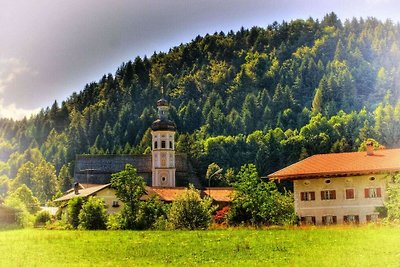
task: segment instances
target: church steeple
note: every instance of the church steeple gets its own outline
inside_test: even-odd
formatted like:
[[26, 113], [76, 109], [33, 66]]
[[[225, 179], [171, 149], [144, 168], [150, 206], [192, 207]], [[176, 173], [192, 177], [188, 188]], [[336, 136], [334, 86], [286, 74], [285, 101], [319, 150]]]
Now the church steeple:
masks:
[[169, 108], [168, 101], [163, 98], [157, 101], [158, 115], [158, 119], [151, 124], [152, 133], [152, 186], [171, 187], [175, 187], [175, 170], [176, 172], [175, 163], [175, 137], [176, 127], [175, 123], [168, 118]]

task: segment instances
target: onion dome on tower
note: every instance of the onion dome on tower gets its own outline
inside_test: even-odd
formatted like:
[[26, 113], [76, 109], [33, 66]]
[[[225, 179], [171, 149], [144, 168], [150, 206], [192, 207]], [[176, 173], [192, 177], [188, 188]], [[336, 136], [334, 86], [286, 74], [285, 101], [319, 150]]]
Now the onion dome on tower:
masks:
[[152, 123], [151, 128], [153, 131], [160, 131], [164, 130], [171, 131], [176, 131], [176, 124], [172, 121], [168, 119], [169, 110], [169, 106], [168, 101], [163, 98], [161, 98], [161, 99], [157, 101], [157, 105], [159, 118], [155, 121]]

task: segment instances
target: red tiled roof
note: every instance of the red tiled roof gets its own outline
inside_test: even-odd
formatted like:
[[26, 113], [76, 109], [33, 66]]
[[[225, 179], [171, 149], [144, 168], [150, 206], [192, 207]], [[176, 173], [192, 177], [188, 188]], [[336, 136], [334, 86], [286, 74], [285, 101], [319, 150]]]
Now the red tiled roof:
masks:
[[335, 153], [329, 154], [320, 154], [312, 156], [273, 173], [267, 176], [270, 179], [278, 179], [283, 180], [287, 179], [306, 178], [328, 177], [337, 176], [358, 175], [400, 171], [400, 149], [385, 149], [374, 151], [374, 155], [369, 155], [365, 152]]
[[159, 196], [160, 200], [164, 201], [171, 202], [173, 201], [183, 193], [187, 188], [181, 187], [170, 188], [156, 187], [147, 187], [146, 190], [148, 195], [155, 194]]
[[111, 184], [102, 184], [100, 185], [94, 186], [87, 188], [78, 190], [79, 194], [75, 194], [74, 190], [71, 192], [61, 197], [54, 200], [54, 202], [67, 201], [77, 196], [87, 197], [92, 195], [102, 190], [103, 189], [111, 186]]
[[[188, 188], [182, 187], [171, 188], [155, 187], [146, 187], [147, 195], [155, 194], [159, 196], [160, 200], [164, 201], [169, 202], [175, 201], [177, 197], [178, 197]], [[201, 191], [200, 192], [201, 196], [207, 195], [211, 196], [212, 199], [217, 202], [230, 202], [232, 198], [231, 197], [232, 193], [234, 190], [233, 188], [225, 187], [226, 188], [218, 187], [213, 187], [209, 189], [207, 188]]]
[[209, 187], [211, 188], [206, 188], [203, 190], [204, 194], [209, 196], [214, 200], [217, 202], [229, 202], [231, 201], [233, 196], [234, 188], [224, 187]]

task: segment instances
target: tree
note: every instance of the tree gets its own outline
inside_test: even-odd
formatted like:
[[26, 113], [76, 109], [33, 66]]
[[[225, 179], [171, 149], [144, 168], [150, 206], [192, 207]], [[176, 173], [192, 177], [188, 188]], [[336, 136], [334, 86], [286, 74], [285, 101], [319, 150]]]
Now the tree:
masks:
[[97, 230], [106, 229], [107, 215], [104, 200], [99, 198], [93, 197], [89, 197], [89, 199], [83, 204], [82, 208], [79, 213], [79, 227], [88, 230]]
[[68, 165], [63, 165], [59, 173], [58, 180], [61, 184], [61, 188], [59, 189], [63, 192], [65, 192], [71, 188], [72, 186], [73, 179], [70, 173], [70, 164], [66, 164]]
[[200, 194], [192, 185], [184, 191], [172, 204], [168, 214], [168, 220], [171, 224], [174, 229], [186, 229], [190, 230], [201, 229], [207, 229], [211, 221], [211, 215], [213, 211], [211, 207], [213, 201], [209, 198], [201, 199]]
[[33, 188], [34, 176], [35, 166], [32, 162], [28, 161], [29, 162], [24, 163], [18, 170], [16, 177], [12, 183], [12, 187], [16, 189], [17, 188], [24, 184], [28, 187], [32, 189]]
[[33, 190], [42, 202], [44, 202], [51, 199], [56, 193], [59, 189], [59, 185], [57, 177], [55, 168], [52, 164], [42, 160], [35, 170]]
[[145, 191], [145, 183], [142, 177], [137, 174], [137, 170], [131, 165], [127, 164], [124, 170], [118, 173], [112, 174], [111, 183], [112, 187], [116, 189], [116, 194], [119, 199], [125, 204], [123, 209], [121, 213], [121, 225], [123, 229], [136, 229], [136, 221], [138, 212], [140, 208], [140, 198], [144, 195]]
[[80, 196], [76, 196], [78, 197], [73, 197], [73, 198], [69, 200], [68, 204], [67, 213], [68, 216], [67, 217], [68, 222], [75, 230], [79, 225], [79, 215], [81, 210], [84, 203], [84, 199]]
[[385, 202], [385, 207], [387, 210], [387, 216], [388, 220], [396, 222], [400, 222], [400, 204], [399, 206], [400, 200], [400, 175], [397, 175], [391, 178], [393, 179], [388, 183], [387, 190], [387, 199]]
[[21, 186], [7, 196], [5, 200], [5, 204], [13, 202], [16, 200], [20, 201], [26, 208], [26, 209], [29, 213], [34, 214], [40, 210], [40, 207], [38, 199], [34, 196], [31, 190], [24, 184], [21, 185]]
[[216, 180], [221, 180], [222, 174], [221, 175], [222, 169], [216, 163], [212, 163], [208, 166], [206, 174], [206, 178], [209, 182], [209, 186], [211, 183], [211, 179], [214, 178]]
[[235, 225], [236, 224], [245, 223], [258, 226], [261, 225], [278, 225], [291, 224], [295, 222], [296, 216], [294, 212], [294, 203], [293, 196], [289, 193], [281, 194], [278, 190], [274, 182], [262, 182], [257, 173], [256, 168], [253, 164], [243, 165], [237, 176], [237, 181], [233, 184], [236, 190], [232, 202], [228, 217], [230, 223]]

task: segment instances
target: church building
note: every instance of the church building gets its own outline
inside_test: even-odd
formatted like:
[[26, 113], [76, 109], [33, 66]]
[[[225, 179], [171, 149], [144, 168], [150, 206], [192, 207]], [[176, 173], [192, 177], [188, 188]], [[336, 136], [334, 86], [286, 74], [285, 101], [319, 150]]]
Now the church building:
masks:
[[143, 155], [77, 155], [75, 162], [74, 177], [75, 182], [82, 184], [106, 184], [110, 182], [111, 174], [118, 172], [124, 169], [126, 164], [130, 164], [136, 168], [139, 175], [143, 177], [148, 186], [165, 187], [186, 187], [189, 183], [194, 185], [200, 187], [198, 179], [193, 171], [185, 153], [176, 153], [175, 148], [175, 144], [176, 124], [169, 119], [169, 103], [163, 98], [157, 101], [158, 117], [151, 125], [152, 145], [152, 149], [151, 154]]
[[[91, 196], [95, 196], [103, 199], [107, 205], [107, 209], [108, 213], [118, 212], [121, 208], [123, 204], [118, 199], [115, 194], [115, 190], [110, 185], [111, 175], [124, 169], [126, 164], [130, 164], [137, 169], [137, 173], [144, 178], [147, 185], [145, 189], [144, 201], [148, 195], [158, 195], [159, 199], [165, 202], [172, 202], [182, 193], [189, 184], [193, 184], [197, 188], [201, 188], [199, 181], [191, 167], [186, 154], [176, 153], [175, 148], [175, 136], [177, 128], [175, 123], [169, 119], [169, 103], [163, 98], [157, 101], [158, 117], [151, 125], [152, 147], [151, 154], [147, 155], [79, 155], [76, 157], [74, 173], [75, 186], [63, 196], [53, 201], [63, 203], [62, 207], [72, 198], [79, 196], [86, 198]], [[200, 191], [201, 196], [209, 196], [220, 205], [225, 205], [230, 202], [233, 188], [205, 188]]]

